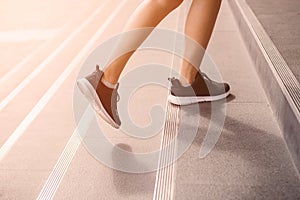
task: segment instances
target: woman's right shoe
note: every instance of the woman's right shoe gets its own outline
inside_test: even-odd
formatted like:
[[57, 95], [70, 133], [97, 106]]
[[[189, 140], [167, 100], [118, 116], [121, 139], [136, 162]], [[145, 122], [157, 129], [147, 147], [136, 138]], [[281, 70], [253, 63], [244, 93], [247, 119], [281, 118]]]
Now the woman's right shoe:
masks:
[[171, 92], [169, 96], [168, 97], [168, 101], [171, 103], [178, 105], [187, 105], [202, 102], [206, 102], [219, 100], [225, 98], [229, 95], [230, 88], [229, 84], [225, 83], [219, 83], [212, 80], [205, 74], [200, 72], [199, 74], [198, 72], [194, 81], [191, 85], [187, 86], [183, 86], [179, 80], [175, 78], [168, 79], [171, 81], [171, 89], [170, 87]]
[[80, 90], [87, 99], [96, 113], [100, 115], [104, 120], [115, 128], [119, 128], [121, 124], [117, 109], [117, 104], [119, 97], [117, 90], [119, 84], [117, 84], [115, 89], [109, 88], [102, 83], [101, 79], [103, 75], [103, 71], [100, 70], [97, 64], [96, 69], [93, 73], [89, 75], [84, 78], [77, 80], [77, 84]]

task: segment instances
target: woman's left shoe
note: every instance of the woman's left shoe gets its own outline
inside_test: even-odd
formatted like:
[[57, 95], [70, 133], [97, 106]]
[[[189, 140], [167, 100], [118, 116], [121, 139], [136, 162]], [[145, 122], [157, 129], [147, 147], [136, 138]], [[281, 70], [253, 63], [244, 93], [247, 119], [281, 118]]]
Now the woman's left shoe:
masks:
[[102, 117], [105, 121], [115, 128], [120, 128], [121, 122], [118, 114], [117, 105], [119, 98], [118, 92], [117, 92], [119, 83], [115, 86], [117, 87], [113, 89], [106, 86], [100, 81], [103, 75], [103, 71], [100, 70], [97, 64], [96, 69], [93, 73], [89, 75], [84, 78], [77, 80], [77, 84], [80, 90], [89, 102], [98, 115]]
[[179, 80], [175, 78], [168, 79], [171, 81], [171, 89], [170, 87], [171, 92], [169, 96], [168, 97], [168, 101], [171, 103], [178, 105], [186, 105], [203, 102], [216, 101], [225, 98], [229, 95], [230, 88], [229, 84], [225, 83], [219, 83], [210, 79], [206, 74], [199, 72], [199, 74], [198, 72], [194, 81], [191, 85], [187, 86], [183, 86]]

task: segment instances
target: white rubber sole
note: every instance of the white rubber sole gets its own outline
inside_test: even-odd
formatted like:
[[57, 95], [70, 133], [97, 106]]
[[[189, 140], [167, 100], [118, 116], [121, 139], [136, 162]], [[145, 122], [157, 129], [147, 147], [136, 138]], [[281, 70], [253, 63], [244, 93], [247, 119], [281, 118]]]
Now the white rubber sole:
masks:
[[77, 85], [80, 90], [92, 106], [92, 107], [98, 115], [100, 115], [101, 118], [115, 128], [119, 128], [120, 126], [116, 123], [115, 122], [106, 111], [101, 102], [94, 88], [86, 78], [82, 78], [82, 79], [77, 80]]
[[168, 101], [173, 104], [178, 105], [187, 105], [204, 102], [210, 102], [220, 100], [225, 98], [230, 94], [229, 91], [225, 93], [220, 95], [214, 96], [205, 96], [185, 97], [181, 97], [175, 96], [171, 94], [168, 97]]

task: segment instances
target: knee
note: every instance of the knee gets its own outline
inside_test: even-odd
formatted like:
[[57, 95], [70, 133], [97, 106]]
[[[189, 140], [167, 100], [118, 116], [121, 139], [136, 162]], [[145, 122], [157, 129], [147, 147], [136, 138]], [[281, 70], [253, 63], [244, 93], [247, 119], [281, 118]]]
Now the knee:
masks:
[[177, 8], [183, 1], [184, 0], [153, 0], [156, 1], [161, 7], [161, 8], [166, 10], [171, 11]]

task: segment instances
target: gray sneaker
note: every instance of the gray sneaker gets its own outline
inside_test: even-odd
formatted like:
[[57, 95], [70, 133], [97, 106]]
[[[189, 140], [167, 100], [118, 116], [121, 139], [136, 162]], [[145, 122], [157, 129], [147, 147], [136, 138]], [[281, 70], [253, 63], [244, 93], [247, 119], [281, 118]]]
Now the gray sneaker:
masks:
[[97, 64], [96, 69], [93, 73], [89, 75], [84, 78], [77, 80], [77, 84], [80, 90], [87, 99], [93, 108], [96, 112], [98, 114], [107, 122], [115, 128], [119, 128], [121, 124], [118, 113], [117, 108], [117, 103], [119, 99], [118, 91], [117, 93], [119, 84], [117, 84], [116, 88], [112, 89], [107, 87], [100, 81], [102, 76], [103, 76], [103, 72], [100, 70]]
[[168, 97], [168, 101], [174, 104], [179, 105], [187, 105], [195, 103], [213, 101], [219, 100], [225, 98], [229, 95], [230, 87], [227, 83], [219, 83], [212, 80], [205, 74], [200, 72], [201, 73], [197, 73], [196, 77], [193, 83], [189, 86], [183, 86], [179, 80], [173, 77], [174, 78], [169, 79], [171, 82], [171, 89], [170, 87], [171, 92], [169, 96]]

